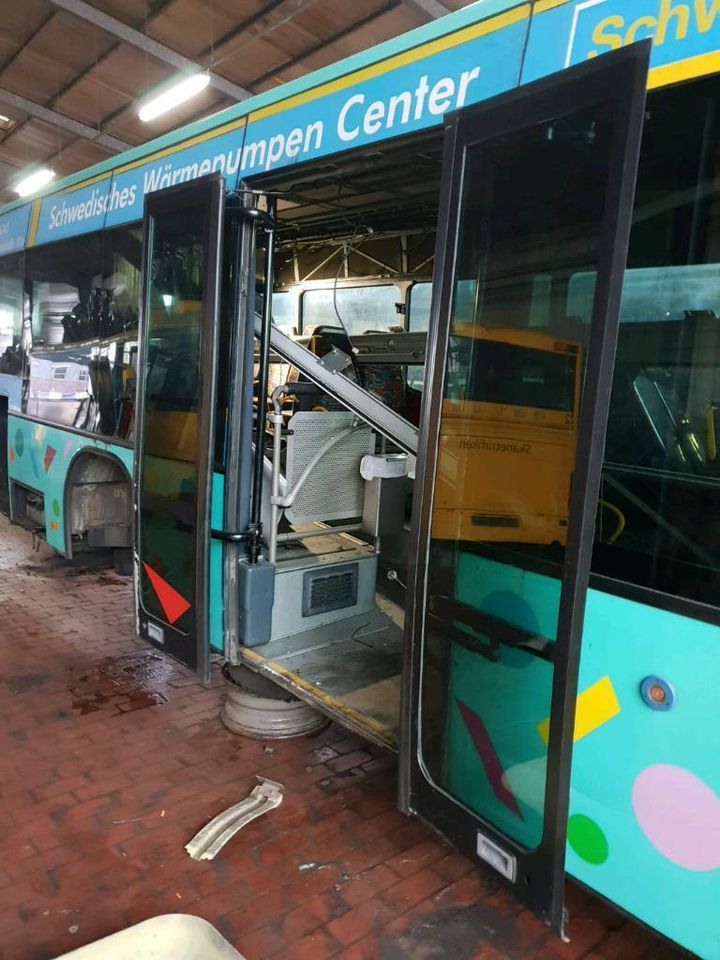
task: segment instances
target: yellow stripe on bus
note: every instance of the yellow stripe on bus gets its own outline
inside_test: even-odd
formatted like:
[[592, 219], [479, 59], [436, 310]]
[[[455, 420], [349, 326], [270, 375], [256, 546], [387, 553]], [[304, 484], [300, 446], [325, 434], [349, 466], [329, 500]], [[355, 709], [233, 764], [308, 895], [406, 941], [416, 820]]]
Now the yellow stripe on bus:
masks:
[[29, 247], [34, 245], [38, 226], [41, 207], [41, 199], [39, 198], [33, 201], [28, 231], [26, 246]]
[[568, 3], [571, 1], [569, 0], [539, 0], [534, 5], [533, 10], [533, 14], [542, 13]]
[[114, 169], [113, 174], [119, 174], [157, 160], [195, 145], [225, 134], [241, 127], [248, 121], [248, 115], [244, 115], [217, 127], [216, 127], [183, 141], [176, 143], [149, 155], [144, 156]]
[[340, 77], [321, 85], [260, 109], [250, 114], [249, 122], [253, 122], [316, 99], [329, 93], [333, 93], [366, 80], [374, 78], [399, 67], [412, 63], [498, 30], [512, 24], [529, 18], [531, 8], [531, 4], [523, 4], [508, 11], [422, 45], [392, 56], [355, 72]]
[[673, 84], [720, 71], [720, 51], [712, 51], [697, 55], [683, 60], [651, 68], [649, 72], [648, 87], [650, 89]]
[[[577, 698], [573, 741], [576, 742], [595, 730], [622, 711], [609, 676], [604, 676], [581, 692]], [[547, 746], [549, 742], [550, 718], [548, 717], [536, 726], [540, 737]]]
[[87, 186], [99, 179], [126, 172], [237, 129], [248, 123], [276, 114], [353, 85], [366, 79], [381, 75], [399, 66], [415, 62], [435, 53], [452, 48], [467, 41], [496, 31], [513, 23], [529, 18], [531, 6], [528, 2], [513, 9], [381, 61], [270, 105], [194, 136], [115, 168], [111, 173], [104, 173], [93, 179], [81, 182], [68, 189], [72, 191]]

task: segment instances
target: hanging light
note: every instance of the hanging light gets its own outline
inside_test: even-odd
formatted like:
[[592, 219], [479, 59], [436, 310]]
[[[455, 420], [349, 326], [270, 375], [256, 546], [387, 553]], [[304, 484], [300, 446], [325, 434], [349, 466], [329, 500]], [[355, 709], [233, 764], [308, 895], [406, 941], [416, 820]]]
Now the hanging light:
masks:
[[202, 72], [184, 76], [181, 80], [173, 84], [151, 98], [139, 105], [138, 116], [141, 121], [146, 122], [150, 121], [177, 107], [198, 94], [210, 83], [209, 73]]
[[35, 192], [53, 181], [56, 175], [52, 169], [44, 167], [35, 170], [16, 183], [13, 189], [21, 198], [27, 196]]

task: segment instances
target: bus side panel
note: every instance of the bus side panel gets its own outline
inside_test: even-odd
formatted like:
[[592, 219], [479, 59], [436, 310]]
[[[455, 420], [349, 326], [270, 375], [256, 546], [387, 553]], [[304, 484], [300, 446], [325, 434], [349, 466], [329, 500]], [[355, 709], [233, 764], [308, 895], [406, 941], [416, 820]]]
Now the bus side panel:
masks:
[[[720, 928], [717, 923], [717, 906], [720, 902], [720, 656], [719, 627], [592, 589], [588, 595], [582, 646], [572, 768], [566, 871], [627, 912], [708, 960], [720, 959]], [[450, 709], [445, 733], [446, 781], [471, 809], [488, 809], [511, 837], [532, 848], [540, 841], [543, 821], [536, 781], [543, 778], [549, 720], [538, 712], [547, 704], [548, 664], [523, 648], [505, 648], [485, 657], [466, 653], [464, 642], [450, 640], [447, 671], [450, 698], [458, 708]], [[456, 586], [457, 599], [535, 634], [552, 638], [559, 594], [559, 580], [468, 552], [459, 553]], [[502, 772], [502, 790], [489, 772], [466, 726], [467, 705], [479, 715]], [[646, 677], [667, 684], [669, 708], [643, 697], [641, 687]], [[477, 689], [487, 691], [478, 702]]]
[[[720, 931], [716, 911], [720, 898], [720, 720], [717, 695], [720, 688], [720, 629], [708, 624], [591, 589], [588, 597], [580, 673], [580, 694], [573, 760], [567, 872], [654, 928], [707, 960], [720, 957]], [[641, 682], [652, 675], [668, 682], [675, 696], [670, 709], [654, 709], [643, 702]]]
[[559, 4], [537, 5], [532, 19], [526, 56], [523, 64], [522, 83], [526, 83], [612, 50], [649, 37], [653, 39], [648, 86], [653, 88], [717, 72], [719, 63], [716, 16], [715, 9], [710, 3], [677, 2], [669, 3], [664, 0], [593, 0], [589, 2], [578, 1]]
[[43, 495], [45, 511], [45, 533], [48, 544], [65, 556], [65, 530], [64, 503], [68, 469], [75, 455], [82, 450], [96, 450], [113, 455], [119, 459], [132, 477], [134, 450], [93, 436], [76, 433], [23, 418], [10, 415], [8, 419], [8, 465], [9, 479]]

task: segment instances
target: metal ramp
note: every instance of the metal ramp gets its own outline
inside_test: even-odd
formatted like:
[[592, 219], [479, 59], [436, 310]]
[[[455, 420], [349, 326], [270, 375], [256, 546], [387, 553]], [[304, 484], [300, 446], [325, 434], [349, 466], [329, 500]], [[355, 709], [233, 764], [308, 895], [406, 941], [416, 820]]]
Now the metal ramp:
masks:
[[[418, 432], [417, 428], [354, 382], [329, 367], [323, 358], [316, 356], [272, 324], [271, 328], [270, 347], [324, 391], [340, 402], [405, 452], [416, 455], [418, 444]], [[256, 334], [260, 336], [262, 319], [256, 314]]]

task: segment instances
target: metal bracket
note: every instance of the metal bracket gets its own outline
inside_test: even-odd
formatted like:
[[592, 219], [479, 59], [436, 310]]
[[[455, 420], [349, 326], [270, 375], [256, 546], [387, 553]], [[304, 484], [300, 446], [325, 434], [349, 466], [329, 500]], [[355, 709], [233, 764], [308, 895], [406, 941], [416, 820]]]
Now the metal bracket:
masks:
[[331, 373], [336, 373], [341, 372], [352, 365], [352, 360], [350, 356], [336, 347], [332, 347], [330, 351], [319, 359], [320, 365]]

